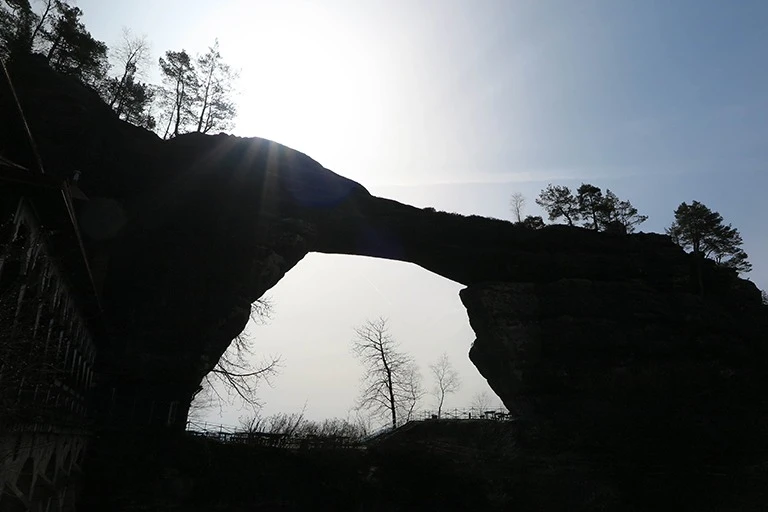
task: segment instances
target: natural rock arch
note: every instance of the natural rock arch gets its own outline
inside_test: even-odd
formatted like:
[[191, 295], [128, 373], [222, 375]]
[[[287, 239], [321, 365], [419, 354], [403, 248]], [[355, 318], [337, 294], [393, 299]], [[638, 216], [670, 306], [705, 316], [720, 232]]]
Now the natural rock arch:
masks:
[[[543, 283], [569, 278], [598, 280], [654, 278], [669, 279], [664, 259], [680, 252], [664, 238], [648, 234], [631, 237], [607, 237], [581, 230], [557, 227], [534, 231], [502, 221], [427, 211], [371, 195], [360, 185], [328, 171], [304, 155], [267, 140], [218, 136], [186, 135], [157, 146], [156, 162], [144, 162], [143, 168], [155, 167], [154, 174], [165, 173], [164, 181], [121, 201], [119, 218], [126, 220], [106, 250], [110, 268], [105, 280], [105, 298], [110, 322], [126, 350], [117, 359], [122, 367], [111, 373], [136, 377], [136, 382], [114, 384], [119, 389], [141, 389], [157, 403], [182, 399], [193, 391], [200, 379], [247, 321], [248, 307], [309, 252], [351, 254], [409, 261], [468, 287], [489, 281]], [[90, 234], [88, 218], [105, 216], [100, 202], [83, 206], [84, 232]]]
[[[691, 259], [664, 236], [605, 234], [558, 226], [533, 231], [502, 221], [427, 211], [371, 195], [360, 185], [331, 172], [307, 156], [268, 140], [190, 134], [168, 141], [119, 121], [93, 92], [34, 61], [12, 62], [11, 70], [48, 173], [68, 178], [80, 170], [80, 187], [92, 199], [80, 205], [79, 217], [94, 271], [101, 282], [109, 337], [99, 351], [100, 420], [115, 425], [183, 425], [185, 405], [202, 377], [245, 324], [249, 306], [309, 252], [355, 254], [409, 261], [467, 286], [461, 295], [477, 338], [470, 357], [509, 407], [518, 409], [536, 435], [526, 440], [528, 451], [555, 457], [558, 449], [628, 495], [647, 485], [636, 497], [653, 501], [654, 475], [644, 465], [666, 468], [670, 488], [686, 489], [675, 499], [702, 499], [707, 489], [718, 485], [720, 499], [739, 495], [736, 484], [723, 485], [712, 473], [698, 474], [694, 468], [715, 463], [745, 481], [755, 481], [759, 453], [766, 453], [767, 322], [756, 287], [711, 264], [703, 272], [704, 291], [691, 277]], [[0, 152], [33, 169], [22, 130], [5, 122], [0, 127]], [[0, 111], [7, 120], [14, 107], [3, 95]], [[566, 470], [538, 477], [570, 481]]]

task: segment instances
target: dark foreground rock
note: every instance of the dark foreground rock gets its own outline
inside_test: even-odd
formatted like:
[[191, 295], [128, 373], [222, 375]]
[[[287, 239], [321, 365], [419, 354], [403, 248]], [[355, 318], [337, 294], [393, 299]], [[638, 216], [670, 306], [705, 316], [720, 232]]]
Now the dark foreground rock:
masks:
[[682, 289], [661, 291], [645, 282], [618, 279], [606, 282], [566, 278], [549, 283], [489, 283], [469, 287], [460, 293], [477, 336], [469, 357], [510, 407], [516, 408], [530, 436], [521, 446], [521, 456], [542, 459], [551, 469], [548, 486], [578, 480], [585, 497], [601, 495], [617, 511], [632, 506], [650, 510], [662, 503], [674, 510], [757, 510], [766, 503], [768, 476], [768, 402], [763, 395], [767, 384], [764, 306], [739, 302], [734, 297], [698, 296]]
[[[9, 67], [47, 174], [67, 178], [80, 174], [78, 185], [90, 200], [79, 202], [78, 218], [97, 281], [101, 285], [108, 335], [99, 347], [95, 398], [96, 429], [182, 429], [192, 393], [248, 319], [249, 306], [309, 252], [353, 254], [409, 261], [467, 286], [461, 294], [477, 337], [469, 356], [507, 406], [521, 415], [521, 459], [530, 470], [515, 473], [519, 499], [529, 510], [556, 509], [552, 496], [572, 496], [570, 509], [643, 510], [671, 506], [680, 510], [745, 510], [764, 505], [768, 487], [766, 313], [757, 289], [728, 270], [705, 264], [701, 269], [665, 236], [605, 234], [560, 225], [534, 231], [498, 220], [428, 211], [370, 195], [363, 186], [327, 170], [304, 154], [267, 140], [190, 134], [167, 141], [118, 120], [92, 91], [51, 71], [38, 58], [16, 58]], [[0, 122], [0, 154], [33, 170], [36, 165], [18, 122]], [[104, 442], [92, 459], [90, 472], [115, 475], [121, 460], [111, 458]], [[0, 119], [14, 120], [14, 102], [5, 94], [0, 97]]]
[[113, 473], [89, 473], [87, 484], [92, 491], [81, 502], [82, 510], [142, 510], [239, 511], [318, 510], [322, 511], [477, 510], [503, 511], [513, 503], [509, 485], [513, 477], [515, 433], [513, 424], [490, 421], [481, 422], [461, 421], [454, 425], [421, 424], [411, 430], [407, 439], [396, 436], [374, 449], [338, 449], [288, 450], [225, 444], [199, 437], [173, 435], [169, 437], [127, 435], [123, 433], [102, 438], [93, 450], [108, 449], [109, 455], [120, 460]]

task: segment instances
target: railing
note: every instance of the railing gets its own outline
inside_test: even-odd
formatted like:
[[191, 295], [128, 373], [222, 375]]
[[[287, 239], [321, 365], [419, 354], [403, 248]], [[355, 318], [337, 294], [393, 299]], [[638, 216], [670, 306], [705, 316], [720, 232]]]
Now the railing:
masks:
[[505, 409], [480, 409], [476, 408], [462, 409], [453, 408], [455, 409], [445, 409], [438, 415], [437, 411], [419, 411], [411, 416], [411, 421], [438, 419], [445, 420], [475, 420], [486, 419], [504, 421], [513, 421], [517, 418]]
[[437, 411], [420, 411], [416, 414], [412, 414], [410, 420], [394, 428], [390, 425], [385, 425], [360, 439], [343, 436], [327, 436], [305, 435], [299, 436], [291, 434], [260, 432], [249, 432], [235, 426], [202, 422], [188, 421], [186, 430], [192, 435], [230, 444], [237, 444], [296, 450], [327, 448], [351, 448], [358, 449], [363, 448], [370, 442], [384, 438], [422, 422], [441, 420], [475, 420], [498, 421], [514, 421], [515, 419], [508, 411], [500, 409], [482, 411], [470, 408], [464, 409], [443, 410], [438, 418]]
[[225, 434], [229, 433], [230, 434], [237, 432], [238, 430], [242, 431], [242, 429], [235, 426], [203, 422], [199, 422], [188, 419], [186, 429], [188, 432], [207, 433], [214, 434], [218, 433]]
[[187, 430], [190, 434], [224, 443], [256, 446], [294, 450], [319, 449], [339, 449], [359, 448], [363, 446], [361, 440], [345, 436], [328, 436], [306, 435], [299, 436], [281, 433], [253, 432], [244, 431], [235, 427], [197, 422], [188, 422]]

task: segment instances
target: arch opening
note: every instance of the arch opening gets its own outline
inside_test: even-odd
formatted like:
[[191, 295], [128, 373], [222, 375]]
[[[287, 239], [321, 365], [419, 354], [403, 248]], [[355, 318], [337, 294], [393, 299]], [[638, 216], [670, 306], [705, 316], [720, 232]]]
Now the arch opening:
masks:
[[[492, 407], [502, 407], [501, 403], [467, 356], [474, 335], [458, 293], [464, 286], [411, 263], [367, 257], [317, 253], [310, 253], [278, 282], [267, 294], [273, 307], [272, 316], [262, 325], [250, 320], [244, 331], [255, 353], [254, 366], [273, 355], [280, 354], [281, 371], [267, 383], [260, 383], [258, 396], [262, 404], [259, 415], [303, 412], [308, 419], [344, 418], [351, 416], [359, 390], [363, 369], [350, 350], [354, 329], [369, 319], [388, 317], [390, 333], [397, 341], [400, 349], [413, 357], [420, 371], [426, 395], [419, 402], [418, 409], [425, 413], [436, 408], [432, 394], [433, 380], [429, 367], [445, 352], [461, 377], [461, 389], [447, 398], [445, 408], [461, 410], [469, 409], [478, 394], [492, 398]], [[237, 426], [240, 417], [254, 413], [236, 398], [223, 405], [191, 410], [194, 421]], [[196, 401], [198, 406], [206, 402], [203, 394]]]

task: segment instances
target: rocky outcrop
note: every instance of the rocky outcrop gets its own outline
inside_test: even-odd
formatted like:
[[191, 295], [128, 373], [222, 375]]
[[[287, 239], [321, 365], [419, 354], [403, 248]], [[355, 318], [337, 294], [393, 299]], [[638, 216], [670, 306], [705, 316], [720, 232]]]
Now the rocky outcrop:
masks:
[[[605, 234], [560, 225], [532, 231], [503, 221], [423, 210], [371, 195], [363, 186], [336, 174], [301, 153], [267, 140], [192, 134], [166, 141], [117, 119], [93, 92], [56, 74], [34, 58], [14, 61], [9, 66], [46, 172], [66, 178], [80, 171], [79, 185], [90, 200], [81, 204], [78, 218], [103, 291], [105, 318], [112, 332], [99, 351], [103, 420], [122, 426], [171, 422], [183, 426], [184, 409], [200, 380], [247, 321], [249, 306], [310, 251], [372, 256], [407, 261], [468, 286], [461, 294], [477, 337], [469, 356], [497, 393], [530, 426], [529, 453], [546, 454], [555, 469], [557, 460], [588, 465], [608, 504], [638, 484], [658, 489], [672, 482], [705, 492], [718, 474], [739, 475], [753, 483], [761, 463], [745, 449], [765, 450], [766, 324], [758, 290], [729, 271], [707, 266], [700, 282], [692, 277], [693, 261], [664, 236]], [[32, 169], [36, 165], [17, 122], [0, 124], [0, 153]], [[7, 95], [0, 98], [2, 119], [14, 118], [13, 103]], [[173, 418], [167, 405], [176, 402], [181, 412]], [[686, 480], [677, 477], [699, 472], [709, 475]], [[553, 472], [553, 480], [564, 480], [570, 474]]]
[[[675, 510], [744, 510], [764, 501], [764, 486], [768, 479], [765, 455], [768, 451], [768, 403], [763, 394], [768, 387], [766, 337], [768, 326], [765, 308], [751, 299], [739, 300], [737, 292], [700, 296], [670, 282], [666, 286], [615, 276], [613, 280], [558, 279], [545, 283], [492, 282], [468, 287], [460, 293], [477, 336], [469, 356], [507, 405], [517, 410], [531, 437], [521, 443], [521, 457], [532, 465], [535, 484], [565, 492], [578, 479], [574, 508], [624, 510], [629, 504], [653, 507], [661, 503]], [[546, 460], [547, 470], [536, 464]], [[685, 272], [678, 277], [684, 283], [687, 277]]]

